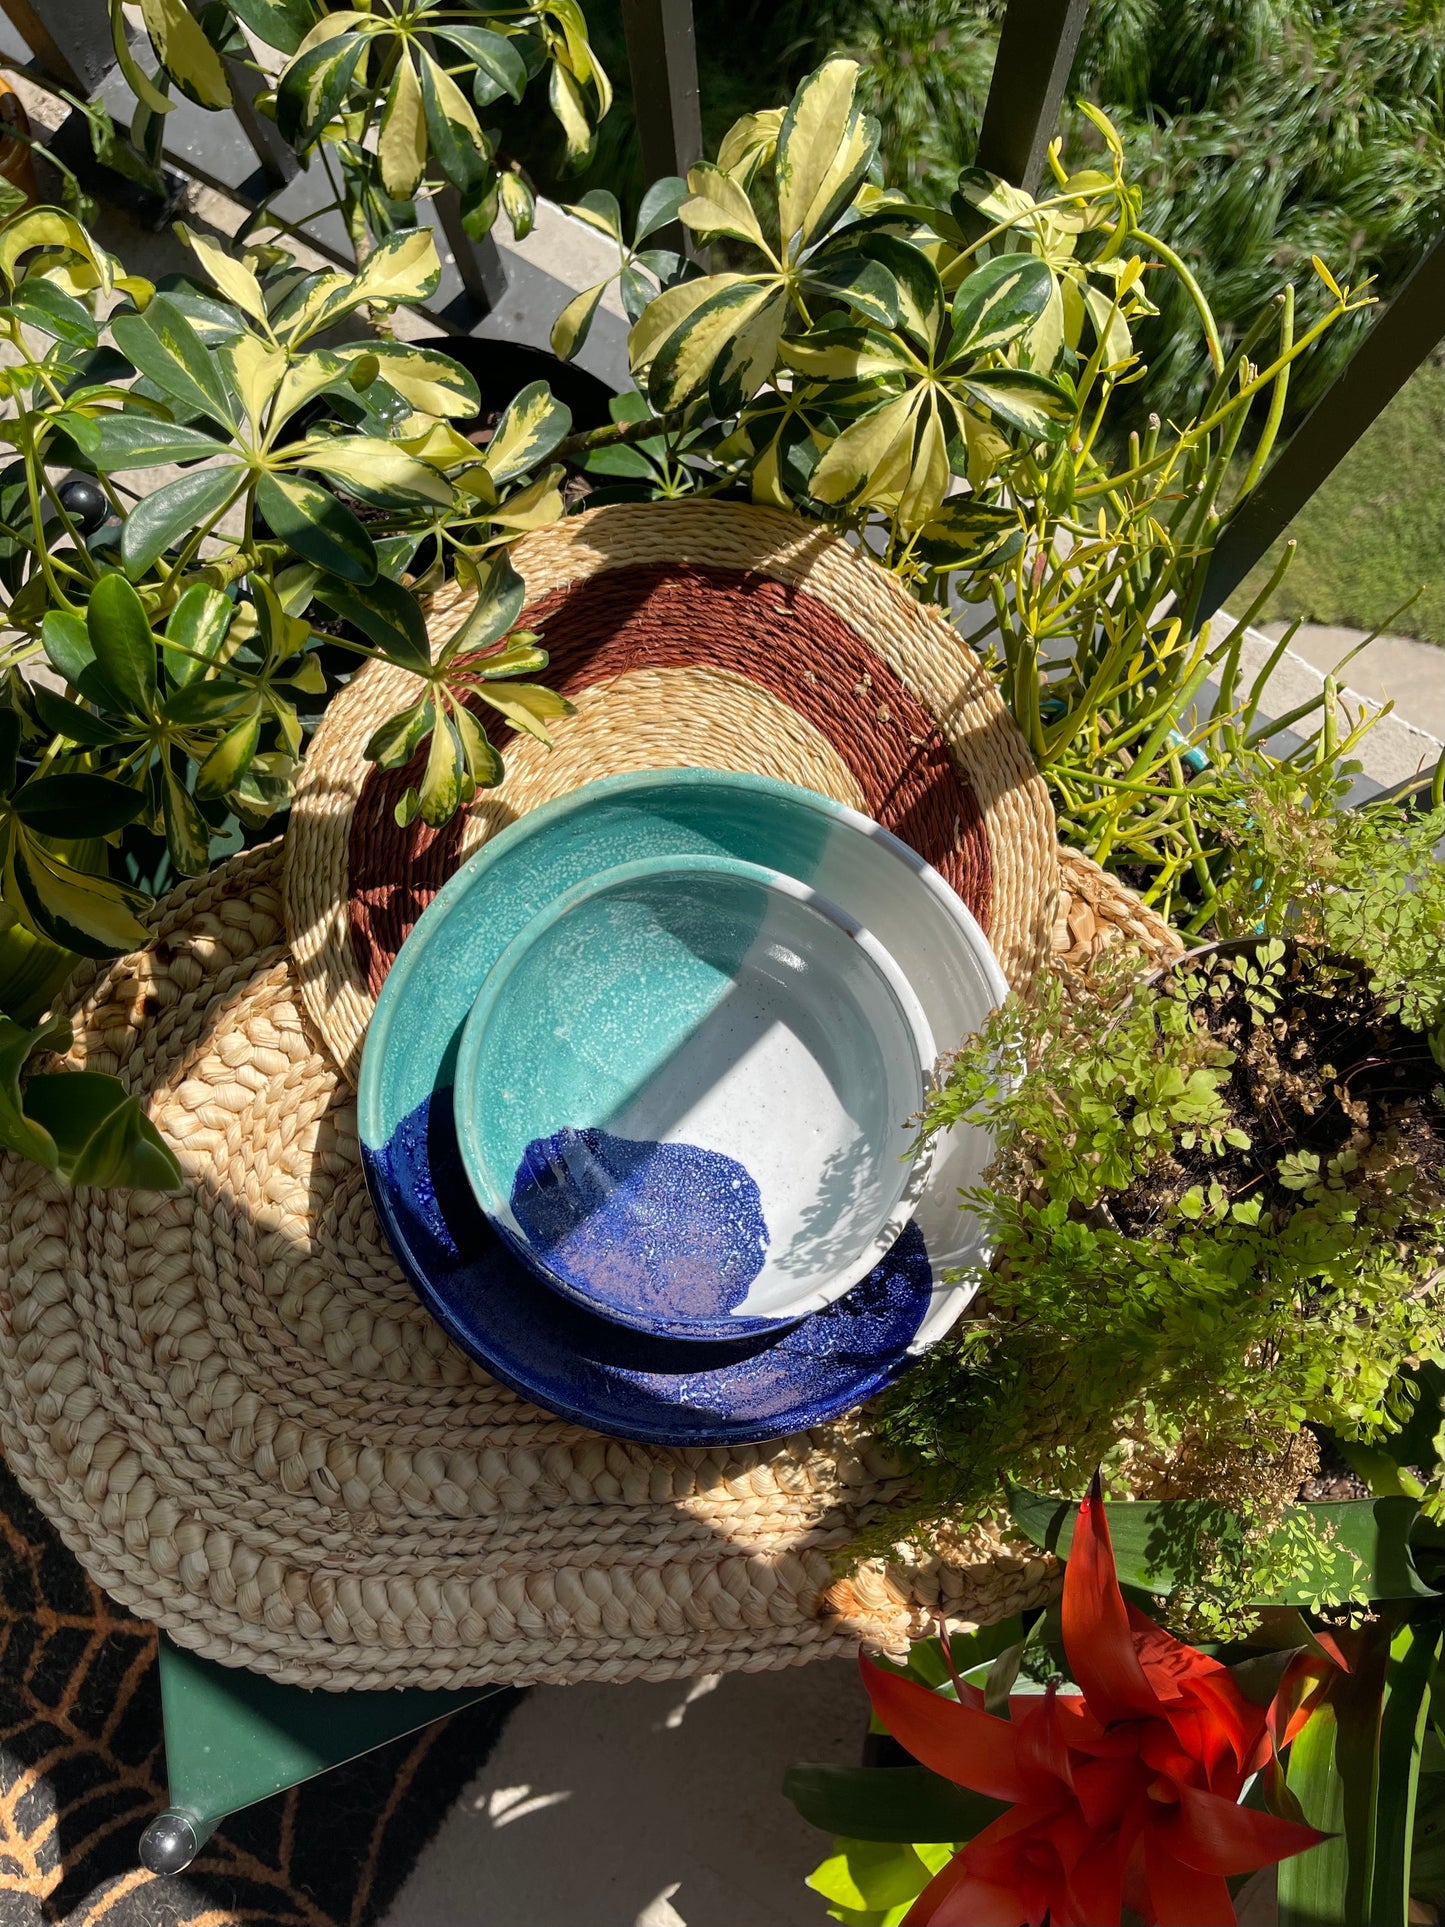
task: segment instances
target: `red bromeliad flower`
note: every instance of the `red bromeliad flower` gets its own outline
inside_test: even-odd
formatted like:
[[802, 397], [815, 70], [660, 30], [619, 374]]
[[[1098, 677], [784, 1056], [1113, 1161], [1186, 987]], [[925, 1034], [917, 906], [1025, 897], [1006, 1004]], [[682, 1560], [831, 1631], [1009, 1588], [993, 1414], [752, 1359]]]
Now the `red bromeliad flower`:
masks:
[[880, 1720], [918, 1761], [966, 1788], [1014, 1804], [956, 1854], [913, 1904], [904, 1927], [1115, 1927], [1126, 1904], [1153, 1927], [1236, 1927], [1225, 1876], [1248, 1872], [1305, 1850], [1327, 1837], [1307, 1825], [1239, 1806], [1240, 1791], [1308, 1716], [1301, 1695], [1313, 1664], [1290, 1667], [1270, 1708], [1246, 1701], [1225, 1666], [1178, 1641], [1124, 1601], [1118, 1582], [1098, 1478], [1081, 1508], [1065, 1573], [1062, 1613], [1064, 1645], [1079, 1694], [1015, 1695], [1006, 1719], [988, 1713], [979, 1689], [961, 1684], [957, 1702], [862, 1659], [863, 1680]]

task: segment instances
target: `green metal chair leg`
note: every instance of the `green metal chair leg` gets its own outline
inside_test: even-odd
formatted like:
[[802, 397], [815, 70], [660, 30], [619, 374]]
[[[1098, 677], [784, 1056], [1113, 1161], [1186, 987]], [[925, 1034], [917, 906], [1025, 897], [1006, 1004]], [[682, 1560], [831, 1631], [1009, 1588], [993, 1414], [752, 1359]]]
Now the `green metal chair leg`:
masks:
[[223, 1667], [185, 1652], [160, 1635], [159, 1659], [170, 1806], [146, 1827], [140, 1842], [141, 1864], [157, 1874], [177, 1873], [187, 1866], [217, 1826], [229, 1814], [308, 1779], [502, 1690], [498, 1685], [458, 1691], [403, 1690], [330, 1693], [282, 1685], [254, 1672]]

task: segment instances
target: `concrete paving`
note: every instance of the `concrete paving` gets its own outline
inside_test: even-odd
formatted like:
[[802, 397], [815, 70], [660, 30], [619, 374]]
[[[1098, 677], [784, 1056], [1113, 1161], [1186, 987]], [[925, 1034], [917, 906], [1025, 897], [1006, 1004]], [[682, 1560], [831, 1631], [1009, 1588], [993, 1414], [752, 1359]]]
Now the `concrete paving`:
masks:
[[825, 1927], [826, 1904], [802, 1882], [831, 1851], [831, 1839], [802, 1821], [779, 1791], [785, 1767], [800, 1759], [858, 1765], [867, 1718], [866, 1699], [852, 1661], [831, 1660], [779, 1672], [705, 1677], [694, 1682], [537, 1688], [518, 1708], [482, 1772], [456, 1803], [378, 1927]]
[[[1445, 741], [1445, 648], [1413, 639], [1387, 635], [1370, 642], [1343, 668], [1342, 677], [1349, 687], [1376, 703], [1393, 699], [1395, 716]], [[1297, 630], [1290, 646], [1293, 653], [1327, 675], [1363, 640], [1364, 632], [1337, 625], [1305, 624]], [[1290, 625], [1269, 621], [1259, 626], [1264, 634], [1276, 641]]]

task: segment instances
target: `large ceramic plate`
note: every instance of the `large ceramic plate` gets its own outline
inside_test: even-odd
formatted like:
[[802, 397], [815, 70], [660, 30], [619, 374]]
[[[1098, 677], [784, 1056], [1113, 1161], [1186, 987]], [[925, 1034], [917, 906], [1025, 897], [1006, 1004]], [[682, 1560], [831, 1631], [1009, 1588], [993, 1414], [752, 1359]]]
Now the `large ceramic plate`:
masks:
[[765, 1439], [821, 1422], [873, 1395], [954, 1322], [971, 1293], [938, 1281], [943, 1268], [980, 1263], [986, 1255], [975, 1220], [958, 1206], [957, 1189], [980, 1178], [990, 1150], [982, 1133], [956, 1130], [936, 1155], [916, 1216], [882, 1264], [835, 1304], [781, 1331], [718, 1347], [659, 1340], [612, 1325], [549, 1291], [503, 1248], [473, 1200], [456, 1148], [451, 1092], [460, 1033], [482, 983], [514, 935], [562, 891], [618, 863], [648, 855], [725, 854], [782, 871], [809, 883], [881, 936], [911, 984], [941, 1048], [960, 1042], [1007, 993], [1004, 981], [974, 920], [934, 870], [875, 823], [814, 793], [758, 777], [671, 769], [605, 779], [530, 813], [489, 842], [449, 881], [420, 919], [383, 986], [369, 1030], [360, 1078], [359, 1119], [365, 1168], [381, 1222], [414, 1286], [452, 1336], [493, 1373], [534, 1401], [597, 1429], [659, 1443], [692, 1444]]

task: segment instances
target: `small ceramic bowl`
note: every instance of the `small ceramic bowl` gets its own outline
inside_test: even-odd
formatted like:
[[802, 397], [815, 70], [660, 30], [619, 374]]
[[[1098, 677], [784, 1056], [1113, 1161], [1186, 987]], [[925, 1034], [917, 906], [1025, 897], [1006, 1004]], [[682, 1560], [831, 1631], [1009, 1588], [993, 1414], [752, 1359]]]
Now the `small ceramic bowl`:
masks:
[[483, 984], [461, 1036], [453, 1094], [459, 1149], [479, 1204], [522, 1258], [555, 1289], [609, 1319], [659, 1336], [698, 1340], [735, 1338], [805, 1316], [841, 1297], [887, 1253], [911, 1217], [927, 1165], [908, 1156], [935, 1044], [921, 1005], [890, 954], [857, 920], [797, 879], [729, 856], [646, 857], [564, 891], [515, 937]]

